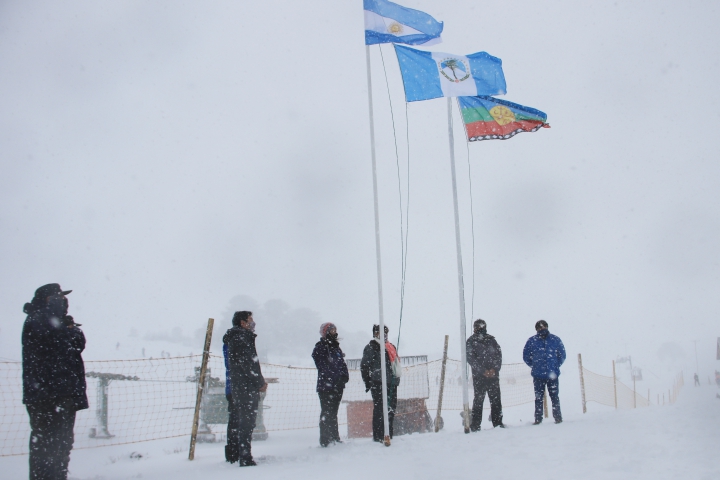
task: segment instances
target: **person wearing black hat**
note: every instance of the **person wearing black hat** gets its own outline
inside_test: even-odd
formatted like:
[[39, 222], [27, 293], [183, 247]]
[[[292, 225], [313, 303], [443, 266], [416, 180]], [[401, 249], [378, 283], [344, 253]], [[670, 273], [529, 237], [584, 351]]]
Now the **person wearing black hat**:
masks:
[[466, 341], [467, 362], [471, 365], [472, 372], [474, 395], [472, 414], [471, 431], [479, 431], [481, 427], [484, 400], [487, 392], [491, 406], [491, 418], [493, 426], [504, 428], [499, 378], [499, 374], [502, 364], [502, 351], [496, 339], [491, 335], [487, 334], [487, 325], [484, 320], [479, 319], [474, 322], [474, 333]]
[[535, 420], [534, 425], [539, 425], [543, 419], [544, 392], [546, 387], [552, 403], [552, 412], [555, 423], [562, 423], [562, 417], [559, 399], [559, 383], [560, 367], [566, 359], [566, 353], [564, 345], [560, 338], [549, 333], [548, 324], [545, 320], [539, 320], [535, 325], [536, 335], [528, 339], [523, 351], [524, 362], [531, 368], [535, 393]]
[[37, 289], [31, 302], [25, 304], [24, 311], [27, 315], [22, 332], [23, 398], [30, 418], [31, 433], [29, 447], [30, 479], [66, 479], [74, 437], [73, 433], [76, 411], [88, 408], [84, 364], [81, 354], [85, 346], [85, 336], [68, 312], [69, 303], [66, 296], [72, 291], [63, 291], [59, 284], [47, 284]]
[[[373, 401], [373, 441], [384, 442], [384, 427], [382, 393], [382, 377], [380, 349], [380, 330], [379, 325], [373, 325], [373, 338], [364, 349], [361, 365], [361, 375], [367, 391], [370, 391]], [[402, 370], [400, 360], [395, 346], [387, 340], [389, 330], [386, 325], [384, 329], [385, 355], [389, 432], [389, 437], [393, 438], [393, 425], [395, 412], [397, 408], [397, 390], [400, 380]]]

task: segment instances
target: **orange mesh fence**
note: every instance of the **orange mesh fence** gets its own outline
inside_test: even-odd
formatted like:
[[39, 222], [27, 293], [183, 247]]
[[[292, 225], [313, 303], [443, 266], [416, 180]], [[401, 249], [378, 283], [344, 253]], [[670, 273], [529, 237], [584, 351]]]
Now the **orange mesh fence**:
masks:
[[590, 371], [583, 367], [583, 373], [586, 403], [593, 401], [611, 407], [615, 407], [615, 390], [613, 377], [603, 376]]
[[[630, 409], [634, 408], [647, 407], [651, 405], [650, 399], [636, 392], [637, 391], [611, 376], [605, 376], [597, 374], [583, 367], [582, 368], [582, 376], [584, 384], [585, 398], [586, 403], [592, 401], [604, 405], [621, 409]], [[668, 399], [669, 403], [674, 403], [679, 392], [680, 388], [683, 384], [683, 378], [682, 374], [678, 374], [673, 384], [673, 389], [668, 391]]]
[[[146, 441], [190, 435], [197, 390], [197, 379], [202, 355], [184, 357], [132, 360], [86, 361], [87, 390], [90, 408], [77, 413], [74, 448], [81, 449]], [[270, 383], [267, 393], [263, 399], [262, 422], [267, 431], [317, 428], [320, 410], [316, 388], [317, 370], [312, 368], [262, 364], [263, 374]], [[26, 410], [22, 402], [22, 365], [18, 362], [0, 362], [0, 456], [27, 455], [30, 430]], [[434, 416], [437, 409], [441, 360], [427, 362], [426, 357], [403, 358], [403, 372], [397, 398], [406, 405], [400, 416], [419, 412], [426, 417]], [[200, 419], [200, 433], [213, 433], [221, 440], [227, 421], [227, 402], [225, 398], [225, 369], [222, 356], [210, 356]], [[501, 367], [500, 378], [503, 405], [508, 407], [534, 402], [531, 370], [523, 364], [508, 364]], [[447, 360], [443, 410], [462, 410], [461, 363], [456, 360]], [[343, 404], [370, 401], [361, 378], [358, 361], [349, 361], [350, 380], [343, 394]], [[348, 424], [348, 409], [340, 407], [338, 422], [342, 425]], [[472, 380], [469, 393], [472, 402]]]

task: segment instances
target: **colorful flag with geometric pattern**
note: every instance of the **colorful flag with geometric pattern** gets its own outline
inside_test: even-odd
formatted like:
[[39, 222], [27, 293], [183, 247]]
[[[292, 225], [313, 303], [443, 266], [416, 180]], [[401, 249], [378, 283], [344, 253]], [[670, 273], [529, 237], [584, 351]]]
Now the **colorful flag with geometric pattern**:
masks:
[[469, 142], [496, 139], [503, 140], [511, 138], [520, 132], [534, 132], [541, 128], [549, 128], [550, 126], [547, 122], [547, 115], [543, 112], [535, 109], [499, 99], [489, 96], [471, 96], [458, 97], [467, 136]]

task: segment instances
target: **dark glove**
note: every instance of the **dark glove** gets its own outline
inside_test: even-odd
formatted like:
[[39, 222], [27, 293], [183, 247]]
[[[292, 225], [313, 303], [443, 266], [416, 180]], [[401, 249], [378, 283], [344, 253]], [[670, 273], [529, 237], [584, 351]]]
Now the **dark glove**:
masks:
[[63, 325], [67, 327], [80, 326], [82, 325], [74, 322], [74, 318], [70, 315], [66, 315], [62, 317], [63, 323]]
[[371, 389], [371, 385], [369, 383], [365, 383], [365, 392], [367, 392]]

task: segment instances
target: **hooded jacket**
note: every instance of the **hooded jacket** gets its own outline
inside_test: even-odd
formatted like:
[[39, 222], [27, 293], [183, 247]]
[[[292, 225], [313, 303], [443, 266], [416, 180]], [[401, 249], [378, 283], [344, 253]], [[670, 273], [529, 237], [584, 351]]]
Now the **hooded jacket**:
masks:
[[[381, 388], [382, 381], [381, 374], [381, 368], [380, 345], [377, 339], [373, 338], [364, 349], [363, 356], [361, 362], [361, 375], [366, 387], [366, 391], [373, 387], [377, 388]], [[397, 386], [400, 382], [400, 377], [393, 375], [392, 366], [389, 355], [386, 348], [385, 352], [386, 370], [386, 378], [389, 385]]]
[[315, 344], [312, 354], [318, 373], [316, 392], [337, 392], [342, 391], [349, 380], [349, 375], [347, 365], [344, 358], [344, 354], [341, 349], [338, 342], [327, 338], [323, 338]]
[[262, 374], [255, 343], [256, 334], [239, 326], [234, 326], [227, 331], [223, 338], [223, 342], [227, 347], [227, 369], [229, 374], [233, 399], [248, 395], [258, 394], [261, 387], [265, 385], [265, 380]]
[[39, 302], [26, 303], [23, 310], [27, 314], [22, 333], [23, 399], [23, 404], [32, 404], [54, 402], [59, 399], [72, 398], [76, 410], [88, 409], [84, 363], [81, 354], [85, 347], [86, 340], [82, 331], [67, 314], [67, 306], [63, 302], [63, 297], [52, 300], [49, 305], [39, 305]]
[[549, 333], [548, 329], [542, 329], [534, 336], [529, 338], [523, 350], [523, 360], [532, 369], [531, 373], [534, 378], [551, 379], [556, 379], [560, 374], [560, 367], [564, 362], [566, 358], [566, 352], [563, 344], [560, 338]]
[[502, 352], [500, 347], [494, 336], [477, 332], [468, 338], [466, 342], [466, 355], [468, 364], [472, 367], [473, 378], [486, 378], [484, 374], [488, 370], [495, 369], [495, 376], [491, 378], [497, 378], [502, 365]]

